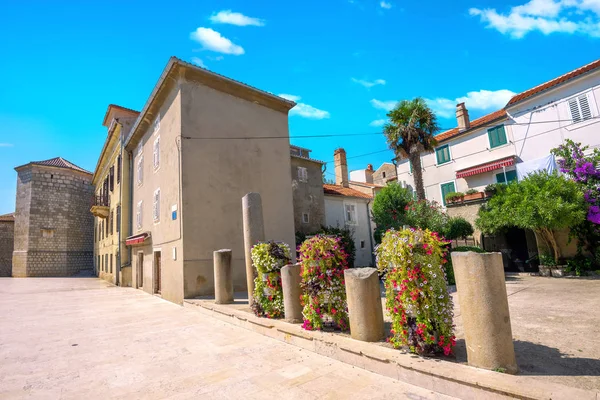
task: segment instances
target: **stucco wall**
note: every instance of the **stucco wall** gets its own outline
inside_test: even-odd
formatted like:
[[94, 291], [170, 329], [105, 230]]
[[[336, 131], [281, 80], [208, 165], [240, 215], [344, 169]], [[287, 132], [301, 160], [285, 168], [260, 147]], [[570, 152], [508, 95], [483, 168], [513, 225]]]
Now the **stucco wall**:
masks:
[[393, 177], [397, 175], [396, 168], [393, 164], [389, 163], [383, 163], [373, 174], [373, 183], [380, 185], [386, 185], [388, 179]]
[[[244, 290], [246, 285], [242, 223], [242, 197], [249, 192], [259, 192], [262, 197], [266, 239], [286, 242], [293, 247], [295, 242], [293, 201], [290, 175], [291, 167], [287, 114], [224, 93], [199, 84], [182, 82], [182, 135], [191, 139], [184, 139], [182, 143], [183, 211], [184, 219], [185, 297], [214, 293], [213, 266], [213, 251], [224, 248], [232, 249], [234, 290]], [[238, 139], [216, 140], [208, 138], [248, 138], [265, 136], [278, 137], [282, 139]]]
[[12, 259], [14, 247], [14, 222], [10, 221], [0, 221], [0, 277], [10, 277], [12, 273]]
[[[353, 234], [356, 250], [355, 267], [373, 266], [372, 247], [372, 231], [369, 231], [370, 212], [367, 208], [368, 203], [367, 200], [356, 198], [345, 198], [337, 196], [325, 196], [325, 205], [326, 225], [334, 227], [346, 227], [345, 216], [345, 209], [344, 204], [350, 203], [355, 204], [357, 212], [357, 225], [347, 225], [353, 230]], [[360, 245], [362, 241], [364, 246]], [[371, 226], [374, 226], [371, 221]]]
[[[325, 211], [321, 164], [313, 161], [291, 156], [291, 174], [293, 195], [294, 217], [295, 230], [307, 234], [313, 233], [320, 229], [325, 223]], [[308, 176], [307, 182], [301, 182], [298, 178], [298, 167], [306, 168]], [[308, 223], [303, 222], [302, 215], [307, 212], [310, 218]]]

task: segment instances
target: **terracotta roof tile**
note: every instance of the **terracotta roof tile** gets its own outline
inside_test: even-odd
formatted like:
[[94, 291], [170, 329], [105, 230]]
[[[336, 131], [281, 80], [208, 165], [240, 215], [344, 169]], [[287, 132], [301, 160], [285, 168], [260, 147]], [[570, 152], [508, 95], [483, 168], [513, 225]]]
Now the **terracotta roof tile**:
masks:
[[482, 127], [492, 122], [506, 117], [506, 111], [503, 109], [491, 113], [477, 119], [473, 120], [470, 124], [470, 128], [461, 132], [458, 128], [454, 128], [436, 135], [436, 141], [441, 142], [453, 138], [457, 136], [474, 130]]
[[42, 161], [34, 161], [24, 165], [16, 168], [23, 167], [27, 165], [34, 165], [49, 166], [53, 167], [70, 169], [86, 173], [91, 175], [92, 173], [66, 160], [61, 157], [57, 157]]
[[584, 66], [569, 72], [535, 87], [513, 96], [506, 107], [510, 106], [556, 86], [582, 75], [600, 68], [600, 59], [599, 59]]
[[361, 192], [357, 190], [350, 188], [346, 188], [339, 185], [323, 184], [324, 195], [331, 195], [348, 197], [352, 197], [368, 199], [372, 199], [373, 197], [367, 194]]
[[14, 214], [15, 213], [10, 213], [8, 214], [0, 215], [0, 222], [14, 222], [15, 219]]

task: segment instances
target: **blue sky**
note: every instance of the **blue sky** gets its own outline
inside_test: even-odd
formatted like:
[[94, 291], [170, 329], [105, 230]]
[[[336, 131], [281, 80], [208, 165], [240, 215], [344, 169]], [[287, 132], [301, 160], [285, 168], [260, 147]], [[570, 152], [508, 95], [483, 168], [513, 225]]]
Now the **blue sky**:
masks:
[[466, 101], [472, 119], [502, 107], [510, 96], [600, 57], [600, 0], [468, 0], [457, 3], [445, 1], [306, 0], [301, 4], [277, 1], [207, 0], [164, 2], [150, 1], [128, 2], [32, 1], [6, 2], [1, 6], [0, 43], [0, 206], [0, 214], [13, 211], [16, 182], [14, 167], [32, 161], [60, 156], [93, 171], [107, 131], [101, 124], [108, 103], [141, 110], [170, 55], [201, 64], [212, 70], [276, 94], [286, 94], [300, 103], [290, 117], [292, 143], [313, 149], [312, 157], [331, 162], [334, 148], [344, 147], [348, 153], [350, 170], [364, 168], [368, 162], [377, 166], [391, 158], [382, 135], [298, 139], [303, 135], [378, 133], [387, 109], [397, 100], [423, 96], [438, 113], [442, 128], [454, 128], [453, 110], [457, 100]]

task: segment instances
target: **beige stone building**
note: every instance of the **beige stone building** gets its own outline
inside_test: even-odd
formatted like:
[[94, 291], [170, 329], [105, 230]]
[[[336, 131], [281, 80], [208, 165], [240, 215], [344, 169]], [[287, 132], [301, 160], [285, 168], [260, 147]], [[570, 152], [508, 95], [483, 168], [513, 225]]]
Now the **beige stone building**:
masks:
[[131, 286], [131, 267], [129, 250], [125, 247], [125, 239], [130, 230], [130, 161], [128, 153], [123, 150], [123, 140], [135, 122], [139, 112], [115, 105], [109, 105], [102, 124], [108, 129], [107, 137], [98, 161], [94, 174], [92, 183], [95, 187], [95, 194], [90, 211], [94, 216], [94, 265], [97, 276], [114, 284], [124, 286]]
[[10, 277], [12, 274], [12, 259], [14, 247], [14, 213], [10, 213], [8, 214], [0, 215], [0, 277]]
[[294, 216], [290, 172], [291, 168], [288, 123], [288, 112], [295, 103], [182, 61], [176, 58], [171, 58], [125, 141], [124, 145], [132, 160], [132, 230], [125, 243], [132, 248], [132, 286], [150, 293], [159, 293], [165, 299], [182, 305], [183, 299], [213, 293], [213, 251], [224, 248], [232, 249], [234, 290], [245, 290], [246, 283], [243, 239], [241, 198], [249, 192], [259, 192], [262, 197], [266, 239], [282, 241], [294, 245]]

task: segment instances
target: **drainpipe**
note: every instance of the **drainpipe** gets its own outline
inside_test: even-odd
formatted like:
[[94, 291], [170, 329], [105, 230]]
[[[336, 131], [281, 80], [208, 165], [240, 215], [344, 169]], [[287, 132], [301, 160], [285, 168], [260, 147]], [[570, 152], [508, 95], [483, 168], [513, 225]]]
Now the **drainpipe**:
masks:
[[371, 202], [371, 200], [369, 200], [366, 205], [367, 211], [368, 230], [369, 232], [369, 239], [371, 251], [371, 254], [372, 264], [374, 268], [376, 265], [374, 253], [373, 239], [373, 235], [371, 223], [370, 212], [369, 206]]
[[[122, 157], [123, 149], [123, 124], [117, 121], [120, 127], [120, 139], [119, 137], [120, 146], [119, 155], [120, 165], [117, 166], [118, 170], [120, 167], [121, 173], [119, 178], [121, 182], [119, 190], [119, 203], [118, 207], [121, 207], [121, 212], [119, 216], [118, 227], [118, 258], [117, 262], [118, 266], [118, 272], [116, 273], [115, 282], [116, 286], [120, 286], [120, 275], [122, 267], [122, 256], [121, 233], [122, 229], [120, 225], [121, 225], [122, 204], [123, 194], [122, 186], [123, 181], [122, 177], [123, 173], [122, 163], [123, 161]], [[117, 268], [114, 269], [117, 270]]]
[[[127, 151], [129, 158], [129, 202], [129, 210], [128, 233], [130, 236], [133, 231], [133, 172], [133, 155], [132, 151]], [[129, 260], [131, 266], [132, 272], [132, 278], [133, 276], [133, 260], [132, 258], [133, 250], [131, 246], [128, 246], [128, 250]]]

